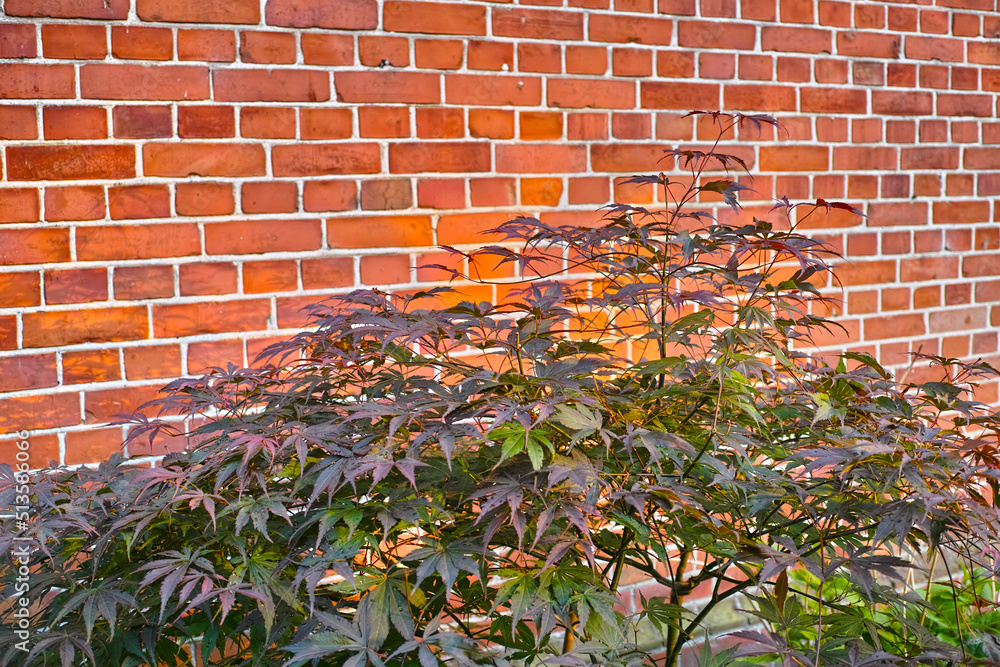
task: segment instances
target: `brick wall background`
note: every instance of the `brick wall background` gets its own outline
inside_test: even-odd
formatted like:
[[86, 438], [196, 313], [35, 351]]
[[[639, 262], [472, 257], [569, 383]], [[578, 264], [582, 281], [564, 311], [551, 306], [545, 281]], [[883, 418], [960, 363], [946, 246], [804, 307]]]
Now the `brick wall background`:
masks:
[[[387, 0], [0, 0], [0, 435], [31, 430], [33, 460], [81, 463], [104, 457], [117, 447], [122, 430], [96, 427], [152, 396], [167, 380], [217, 364], [248, 362], [265, 344], [302, 326], [301, 306], [361, 285], [416, 286], [441, 277], [413, 267], [442, 260], [436, 244], [477, 245], [480, 231], [523, 211], [557, 224], [595, 219], [594, 209], [615, 199], [645, 200], [650, 194], [623, 187], [615, 177], [654, 171], [662, 148], [703, 140], [712, 132], [682, 115], [695, 107], [776, 114], [788, 131], [736, 148], [753, 167], [762, 210], [770, 197], [843, 199], [867, 209], [871, 222], [836, 214], [812, 220], [809, 226], [846, 254], [841, 320], [849, 336], [822, 341], [864, 349], [901, 365], [911, 350], [996, 360], [1000, 316], [1000, 209], [1000, 122], [995, 121], [1000, 77], [1000, 19], [995, 0], [860, 2], [825, 0], [567, 0], [435, 2]], [[0, 440], [0, 460], [12, 460], [11, 440]], [[997, 388], [988, 385], [981, 396], [994, 401]]]

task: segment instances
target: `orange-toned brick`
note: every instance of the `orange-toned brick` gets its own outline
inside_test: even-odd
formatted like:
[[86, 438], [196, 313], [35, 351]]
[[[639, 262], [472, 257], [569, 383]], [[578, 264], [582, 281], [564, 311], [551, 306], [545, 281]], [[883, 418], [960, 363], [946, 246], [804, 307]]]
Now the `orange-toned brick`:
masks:
[[103, 107], [44, 107], [43, 112], [43, 132], [46, 140], [79, 139], [103, 139], [108, 137], [108, 129], [107, 112]]
[[170, 217], [170, 198], [169, 191], [166, 185], [136, 185], [132, 186], [109, 187], [108, 194], [110, 216], [113, 220]]
[[234, 212], [234, 201], [232, 184], [227, 183], [193, 182], [176, 184], [176, 196], [175, 207], [178, 215], [189, 216], [204, 216], [227, 215]]
[[297, 266], [295, 260], [274, 260], [270, 261], [248, 262], [243, 264], [243, 288], [245, 293], [266, 293], [290, 291], [298, 288]]
[[179, 345], [151, 345], [138, 347], [127, 347], [122, 350], [124, 359], [125, 375], [126, 380], [140, 380], [178, 377], [181, 373], [181, 350]]
[[115, 267], [113, 275], [113, 286], [115, 299], [122, 300], [165, 298], [174, 296], [174, 285], [173, 270], [171, 266], [134, 266], [132, 267]]
[[108, 300], [108, 271], [104, 268], [99, 269], [83, 269], [51, 270], [45, 272], [44, 281], [45, 299], [47, 304], [59, 304], [82, 303]]
[[98, 350], [74, 351], [62, 352], [62, 378], [63, 384], [75, 384], [116, 381], [121, 379], [119, 350], [115, 349], [102, 349]]
[[179, 265], [179, 283], [181, 296], [188, 296], [218, 294], [229, 294], [237, 292], [237, 267], [231, 262], [223, 262], [205, 263], [200, 262]]
[[354, 181], [340, 180], [330, 181], [305, 181], [303, 199], [304, 210], [309, 212], [320, 211], [345, 211], [357, 208], [357, 187]]
[[298, 202], [298, 190], [295, 182], [271, 181], [263, 182], [248, 182], [241, 185], [241, 205], [244, 213], [284, 213], [297, 211]]
[[134, 26], [111, 26], [111, 50], [114, 58], [140, 60], [171, 60], [173, 56], [173, 35], [171, 30], [164, 28], [158, 28]]

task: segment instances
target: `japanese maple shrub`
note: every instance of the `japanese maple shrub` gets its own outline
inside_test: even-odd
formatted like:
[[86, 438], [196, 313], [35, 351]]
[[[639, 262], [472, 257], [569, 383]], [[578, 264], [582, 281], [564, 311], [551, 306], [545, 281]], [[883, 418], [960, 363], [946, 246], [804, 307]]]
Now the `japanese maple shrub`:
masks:
[[[766, 220], [744, 214], [730, 170], [745, 166], [717, 143], [708, 150], [667, 150], [665, 173], [631, 180], [659, 191], [662, 208], [614, 205], [598, 227], [554, 227], [523, 217], [498, 227], [499, 245], [454, 254], [451, 276], [467, 284], [485, 268], [512, 266], [519, 287], [499, 304], [459, 302], [444, 287], [405, 295], [362, 290], [313, 308], [315, 327], [271, 348], [257, 367], [221, 370], [168, 385], [157, 417], [133, 417], [132, 437], [164, 437], [195, 423], [188, 448], [150, 469], [116, 458], [92, 468], [47, 471], [29, 479], [35, 518], [24, 528], [5, 522], [0, 551], [25, 538], [31, 546], [32, 639], [27, 653], [5, 621], [3, 665], [188, 665], [322, 665], [326, 666], [676, 664], [686, 646], [701, 640], [711, 611], [735, 595], [758, 625], [704, 646], [710, 664], [779, 661], [789, 665], [945, 665], [997, 658], [988, 594], [997, 571], [997, 418], [972, 401], [969, 392], [990, 367], [941, 359], [941, 381], [901, 385], [870, 356], [846, 353], [831, 366], [805, 353], [811, 334], [834, 325], [820, 316], [833, 255], [823, 244], [795, 231], [795, 220], [848, 206], [822, 201], [803, 207], [780, 200]], [[625, 571], [660, 584], [666, 595], [644, 600], [635, 614], [616, 603]], [[698, 112], [723, 135], [777, 124], [770, 117]], [[0, 503], [8, 507], [27, 475], [4, 470]], [[0, 569], [5, 595], [13, 595], [18, 568], [5, 561]], [[720, 222], [698, 206], [722, 207]]]

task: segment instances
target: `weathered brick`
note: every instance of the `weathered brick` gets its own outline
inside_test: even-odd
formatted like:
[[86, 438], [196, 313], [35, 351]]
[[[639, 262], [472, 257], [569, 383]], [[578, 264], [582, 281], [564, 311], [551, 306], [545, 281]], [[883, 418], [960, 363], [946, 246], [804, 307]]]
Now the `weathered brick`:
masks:
[[40, 146], [7, 147], [8, 180], [31, 180], [126, 179], [135, 177], [135, 150], [131, 145], [54, 145]]
[[141, 339], [148, 337], [148, 325], [146, 308], [139, 306], [96, 309], [48, 311], [23, 314], [24, 347], [57, 347], [92, 342], [111, 342]]

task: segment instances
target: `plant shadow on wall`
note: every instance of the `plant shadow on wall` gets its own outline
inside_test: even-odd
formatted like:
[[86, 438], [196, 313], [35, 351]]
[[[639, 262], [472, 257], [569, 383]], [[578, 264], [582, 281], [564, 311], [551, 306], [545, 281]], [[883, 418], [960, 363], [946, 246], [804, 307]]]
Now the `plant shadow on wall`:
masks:
[[[20, 652], [9, 630], [3, 635], [4, 665], [181, 665], [245, 665], [673, 665], [704, 636], [713, 611], [737, 598], [754, 626], [705, 643], [703, 664], [870, 665], [996, 664], [1000, 659], [996, 600], [999, 419], [968, 398], [977, 381], [993, 369], [940, 358], [942, 381], [900, 385], [870, 356], [846, 353], [832, 367], [800, 351], [814, 333], [833, 325], [816, 314], [834, 255], [787, 221], [844, 204], [777, 205], [773, 223], [747, 216], [725, 225], [695, 207], [710, 198], [739, 212], [738, 185], [724, 175], [741, 161], [717, 151], [668, 150], [684, 183], [662, 174], [633, 180], [662, 191], [663, 211], [615, 204], [599, 227], [553, 227], [526, 217], [499, 226], [500, 244], [457, 255], [456, 279], [499, 264], [515, 264], [525, 278], [505, 302], [434, 306], [446, 288], [402, 295], [362, 290], [313, 309], [316, 327], [274, 347], [260, 367], [226, 370], [169, 384], [159, 418], [133, 417], [132, 437], [164, 437], [186, 416], [207, 415], [191, 435], [191, 447], [150, 470], [115, 458], [91, 469], [45, 471], [32, 482], [35, 521], [19, 532], [7, 521], [0, 542], [6, 552], [18, 536], [31, 539], [31, 653]], [[776, 124], [770, 117], [696, 112], [726, 132]], [[661, 596], [622, 602], [622, 586], [639, 578], [654, 582]], [[12, 506], [16, 480], [6, 467], [0, 503]], [[18, 573], [5, 561], [0, 572], [8, 597]]]

